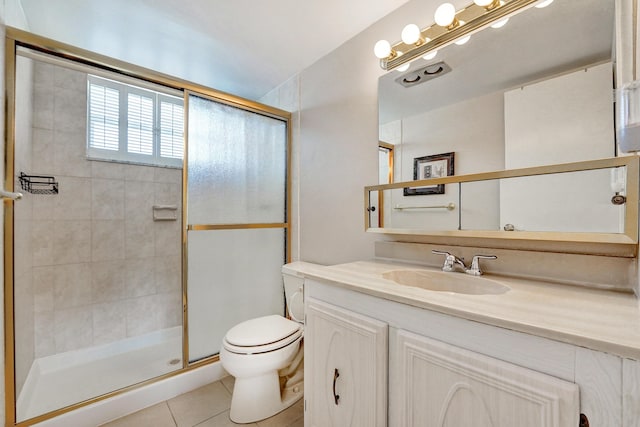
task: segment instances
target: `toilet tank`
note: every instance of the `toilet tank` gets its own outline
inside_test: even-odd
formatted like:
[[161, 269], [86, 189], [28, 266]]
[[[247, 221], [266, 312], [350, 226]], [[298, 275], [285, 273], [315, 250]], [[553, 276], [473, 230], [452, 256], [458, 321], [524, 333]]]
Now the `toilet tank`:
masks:
[[298, 273], [288, 268], [284, 264], [282, 271], [288, 315], [294, 320], [300, 323], [304, 323], [304, 307], [303, 292], [304, 278], [299, 276]]

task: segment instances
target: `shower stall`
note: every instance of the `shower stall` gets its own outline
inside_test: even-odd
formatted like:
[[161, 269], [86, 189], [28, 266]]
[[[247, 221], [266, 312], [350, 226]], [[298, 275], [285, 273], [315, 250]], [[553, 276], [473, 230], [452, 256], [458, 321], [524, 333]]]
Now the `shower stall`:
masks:
[[5, 200], [5, 312], [7, 400], [7, 425], [29, 425], [135, 386], [179, 373], [188, 368], [216, 361], [224, 332], [236, 323], [256, 316], [285, 313], [280, 267], [288, 260], [289, 118], [288, 113], [74, 49], [9, 28], [6, 82], [8, 96], [5, 188], [23, 194], [19, 200]]

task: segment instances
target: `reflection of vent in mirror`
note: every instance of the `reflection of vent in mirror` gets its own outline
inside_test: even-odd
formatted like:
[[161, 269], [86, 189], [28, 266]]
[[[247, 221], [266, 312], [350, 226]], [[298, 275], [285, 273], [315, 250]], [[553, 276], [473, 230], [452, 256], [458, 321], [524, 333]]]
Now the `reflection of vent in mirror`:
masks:
[[451, 67], [444, 62], [440, 62], [428, 65], [417, 70], [405, 74], [394, 80], [398, 83], [405, 87], [410, 87], [439, 77], [451, 71]]

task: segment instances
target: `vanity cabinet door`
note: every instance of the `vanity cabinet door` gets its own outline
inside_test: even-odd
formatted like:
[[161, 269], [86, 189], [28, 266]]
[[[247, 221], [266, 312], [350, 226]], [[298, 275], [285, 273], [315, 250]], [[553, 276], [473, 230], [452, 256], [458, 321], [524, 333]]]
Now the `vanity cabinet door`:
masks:
[[387, 358], [388, 344], [386, 323], [308, 297], [306, 307], [305, 344], [305, 427], [381, 427], [387, 425]]
[[463, 426], [486, 427], [574, 427], [579, 425], [579, 393], [577, 385], [557, 378], [405, 331], [391, 329], [389, 385], [390, 399], [389, 419], [391, 425], [400, 427], [411, 426], [456, 427]]

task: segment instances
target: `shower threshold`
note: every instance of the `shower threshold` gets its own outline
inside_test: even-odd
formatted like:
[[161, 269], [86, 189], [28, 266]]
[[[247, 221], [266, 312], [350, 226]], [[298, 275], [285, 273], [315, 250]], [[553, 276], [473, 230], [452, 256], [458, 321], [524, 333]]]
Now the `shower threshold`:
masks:
[[36, 359], [33, 364], [17, 400], [17, 420], [21, 421], [108, 393], [164, 374], [182, 368], [182, 327], [178, 326], [99, 346], [72, 351]]

